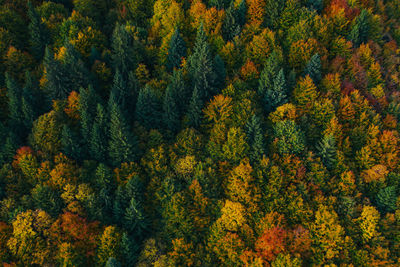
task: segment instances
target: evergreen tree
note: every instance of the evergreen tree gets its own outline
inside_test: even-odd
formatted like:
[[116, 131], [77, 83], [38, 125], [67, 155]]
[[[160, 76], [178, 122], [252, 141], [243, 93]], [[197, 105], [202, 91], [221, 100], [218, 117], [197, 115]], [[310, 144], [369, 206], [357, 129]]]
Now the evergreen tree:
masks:
[[135, 266], [138, 257], [139, 247], [136, 242], [132, 240], [126, 232], [124, 232], [121, 238], [120, 251], [122, 262], [124, 266]]
[[117, 104], [113, 103], [110, 110], [110, 124], [109, 128], [110, 132], [109, 151], [109, 155], [111, 162], [114, 166], [118, 166], [123, 162], [129, 162], [134, 161], [137, 157], [137, 141], [130, 128], [128, 124], [126, 119], [123, 114], [120, 110]]
[[198, 90], [196, 86], [195, 85], [193, 92], [190, 102], [187, 115], [188, 119], [188, 122], [191, 127], [197, 128], [200, 126], [202, 115], [203, 102]]
[[115, 181], [113, 175], [112, 170], [105, 165], [101, 163], [97, 168], [95, 172], [95, 180], [96, 188], [98, 193], [97, 197], [98, 199], [97, 204], [100, 209], [99, 219], [106, 224], [112, 224], [114, 221], [112, 216], [109, 215], [113, 213], [114, 190], [115, 192], [116, 186]]
[[62, 60], [64, 72], [66, 76], [64, 78], [64, 85], [67, 89], [68, 95], [72, 90], [76, 90], [82, 87], [87, 88], [92, 81], [91, 74], [86, 67], [79, 52], [75, 48], [70, 42], [66, 42], [64, 46], [65, 46], [65, 54]]
[[49, 47], [46, 47], [44, 59], [44, 64], [46, 72], [46, 77], [47, 81], [46, 85], [48, 93], [50, 100], [61, 99], [65, 99], [69, 93], [72, 88], [68, 88], [69, 82], [65, 82], [67, 76], [61, 63], [57, 60], [55, 60], [53, 51], [51, 51]]
[[224, 88], [226, 80], [226, 75], [227, 75], [224, 61], [223, 60], [219, 55], [216, 55], [214, 58], [214, 71], [216, 78], [215, 83], [215, 87], [218, 89]]
[[246, 22], [246, 15], [247, 11], [246, 0], [242, 0], [236, 10], [236, 11], [235, 17], [237, 22], [240, 26], [243, 26]]
[[250, 146], [250, 157], [252, 161], [260, 160], [265, 153], [265, 142], [264, 137], [261, 126], [260, 120], [257, 115], [253, 115], [249, 121], [247, 123], [247, 139], [248, 143]]
[[31, 2], [28, 0], [28, 14], [30, 21], [29, 27], [31, 38], [31, 47], [32, 53], [38, 60], [42, 59], [46, 47], [50, 42], [50, 35], [46, 25], [42, 22], [40, 17], [34, 8]]
[[133, 103], [133, 97], [132, 92], [130, 86], [128, 86], [127, 78], [124, 78], [118, 68], [115, 73], [112, 87], [110, 95], [110, 98], [112, 98], [112, 103], [116, 103], [119, 107], [121, 111], [122, 111], [127, 115], [125, 116], [130, 116], [131, 112], [133, 111], [131, 107], [130, 108], [132, 101]]
[[122, 76], [126, 79], [131, 71], [136, 69], [138, 62], [140, 62], [141, 55], [140, 51], [134, 51], [138, 50], [133, 44], [132, 38], [128, 32], [125, 25], [116, 24], [112, 37], [111, 44], [112, 54], [111, 56], [114, 69], [118, 69], [121, 73]]
[[143, 209], [142, 204], [135, 199], [136, 198], [131, 198], [130, 203], [129, 201], [129, 206], [126, 208], [124, 218], [124, 228], [128, 230], [136, 239], [137, 240], [143, 240], [145, 232], [146, 232], [147, 228], [147, 224]]
[[21, 109], [22, 103], [21, 99], [22, 97], [22, 89], [18, 84], [13, 77], [6, 73], [6, 82], [8, 101], [9, 123], [10, 129], [20, 137], [22, 137], [22, 133], [25, 131], [23, 123], [24, 119], [23, 113]]
[[158, 128], [160, 124], [161, 114], [161, 104], [158, 98], [153, 90], [148, 86], [146, 86], [140, 90], [136, 106], [135, 118], [139, 123], [148, 129]]
[[81, 131], [84, 141], [87, 143], [89, 142], [91, 135], [91, 130], [93, 127], [94, 119], [96, 115], [96, 109], [97, 105], [100, 101], [100, 99], [92, 85], [89, 85], [87, 89], [83, 88], [80, 89], [80, 96], [79, 103], [80, 107]]
[[398, 195], [396, 193], [396, 187], [394, 186], [388, 186], [388, 187], [380, 189], [376, 197], [376, 200], [378, 208], [383, 212], [388, 212], [392, 213], [393, 212], [397, 209], [397, 205], [396, 204]]
[[106, 265], [104, 266], [109, 267], [121, 267], [121, 265], [114, 257], [110, 257], [106, 263]]
[[63, 204], [63, 202], [58, 193], [48, 186], [46, 185], [42, 185], [38, 184], [32, 191], [32, 197], [34, 205], [36, 209], [41, 209], [53, 216], [58, 216], [62, 208]]
[[[278, 107], [286, 102], [287, 95], [287, 91], [286, 82], [283, 70], [282, 68], [279, 72], [276, 72], [275, 66], [267, 64], [267, 65], [261, 76], [259, 84], [259, 91], [263, 96], [263, 104], [264, 108], [267, 113], [274, 111]], [[277, 73], [276, 77], [274, 74]]]
[[308, 0], [307, 5], [309, 8], [314, 10], [318, 12], [318, 13], [322, 12], [323, 8], [323, 0]]
[[230, 6], [226, 11], [223, 25], [222, 30], [222, 34], [225, 40], [227, 41], [231, 41], [234, 37], [239, 35], [240, 33], [240, 26], [236, 20], [235, 14], [236, 14], [234, 6], [234, 2], [233, 0]]
[[308, 75], [312, 78], [315, 84], [317, 84], [321, 81], [322, 77], [321, 70], [321, 60], [319, 54], [316, 54], [312, 56], [305, 69], [305, 76]]
[[172, 130], [170, 131], [175, 132], [178, 130], [180, 121], [179, 118], [179, 113], [178, 104], [176, 101], [178, 100], [176, 92], [173, 90], [175, 89], [173, 86], [169, 85], [166, 90], [165, 97], [164, 95], [163, 110], [163, 121], [167, 129]]
[[26, 129], [31, 129], [34, 121], [40, 114], [44, 104], [39, 99], [39, 89], [38, 84], [34, 77], [33, 77], [29, 71], [26, 74], [25, 85], [23, 89], [22, 96], [22, 100], [21, 107], [23, 115], [23, 121]]
[[264, 68], [260, 76], [258, 89], [258, 93], [262, 101], [262, 105], [266, 112], [270, 112], [274, 108], [272, 103], [277, 103], [283, 99], [279, 99], [275, 100], [272, 96], [274, 92], [273, 87], [274, 89], [274, 81], [278, 74], [280, 68], [277, 54], [273, 52], [268, 59]]
[[274, 135], [277, 139], [277, 143], [276, 143], [278, 151], [281, 155], [288, 154], [298, 154], [302, 152], [305, 148], [305, 140], [304, 135], [294, 121], [290, 120], [283, 120], [285, 121], [280, 121], [274, 125]]
[[193, 54], [189, 57], [188, 62], [188, 71], [189, 75], [193, 88], [197, 87], [198, 93], [202, 101], [208, 98], [213, 94], [214, 90], [213, 86], [214, 86], [216, 77], [213, 71], [213, 61], [211, 55], [210, 49], [208, 44], [206, 35], [203, 28], [202, 23], [198, 30]]
[[332, 169], [334, 166], [336, 162], [336, 146], [335, 139], [333, 135], [324, 135], [323, 139], [317, 144], [317, 155], [321, 157], [321, 159], [324, 164], [328, 169]]
[[170, 40], [168, 54], [166, 64], [167, 71], [172, 72], [173, 68], [178, 68], [181, 66], [182, 58], [187, 56], [186, 55], [186, 45], [180, 34], [179, 29], [180, 28], [176, 28], [176, 29]]
[[173, 91], [176, 98], [176, 103], [180, 103], [177, 106], [178, 109], [180, 114], [184, 114], [182, 113], [187, 110], [186, 109], [188, 105], [187, 101], [191, 96], [189, 91], [187, 90], [184, 79], [183, 80], [182, 70], [176, 70], [171, 77], [170, 84], [169, 83], [170, 90], [172, 90]]
[[269, 28], [274, 30], [278, 28], [280, 19], [281, 19], [281, 14], [284, 9], [286, 5], [286, 0], [268, 0], [266, 1], [265, 12], [265, 18], [266, 26]]
[[99, 162], [106, 162], [107, 158], [107, 149], [108, 133], [107, 116], [106, 112], [101, 104], [97, 104], [97, 113], [96, 117], [94, 121], [92, 130], [90, 134], [89, 149], [90, 156], [94, 159]]
[[81, 160], [84, 156], [82, 155], [83, 151], [81, 148], [79, 136], [67, 125], [64, 125], [62, 132], [62, 136], [61, 141], [65, 155], [70, 158], [77, 160]]
[[353, 41], [353, 46], [358, 47], [363, 43], [367, 43], [368, 41], [370, 26], [370, 16], [367, 10], [363, 9], [360, 14], [355, 20], [349, 35], [349, 40]]

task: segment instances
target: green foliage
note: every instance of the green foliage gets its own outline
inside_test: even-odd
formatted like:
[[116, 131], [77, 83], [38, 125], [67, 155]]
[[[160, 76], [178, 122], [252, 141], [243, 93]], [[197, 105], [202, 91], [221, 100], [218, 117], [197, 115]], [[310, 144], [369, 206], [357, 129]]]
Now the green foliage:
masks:
[[182, 38], [179, 31], [179, 28], [176, 28], [174, 33], [172, 36], [169, 44], [168, 55], [166, 63], [166, 67], [169, 72], [170, 72], [175, 68], [180, 68], [182, 60], [182, 58], [186, 57], [186, 55], [187, 51], [185, 42]]
[[321, 62], [319, 54], [316, 54], [311, 57], [311, 58], [305, 69], [305, 75], [309, 75], [313, 80], [315, 84], [317, 84], [321, 81], [322, 77], [321, 72]]
[[393, 186], [389, 186], [381, 189], [377, 195], [376, 198], [378, 208], [383, 212], [394, 212], [397, 208], [396, 204], [397, 200], [397, 195], [396, 188]]
[[368, 39], [369, 35], [370, 27], [370, 15], [367, 10], [363, 9], [360, 14], [354, 21], [348, 38], [352, 41], [355, 47], [359, 47], [362, 43], [366, 43]]
[[334, 136], [330, 135], [325, 135], [320, 142], [316, 145], [317, 151], [317, 156], [318, 154], [321, 158], [324, 164], [328, 169], [332, 169], [334, 166], [336, 162], [336, 144]]
[[305, 148], [304, 135], [294, 121], [289, 120], [281, 121], [274, 125], [274, 135], [277, 139], [277, 144], [278, 152], [283, 155], [284, 154], [297, 154], [302, 152]]
[[135, 118], [139, 123], [148, 129], [152, 129], [157, 128], [160, 126], [162, 104], [161, 104], [159, 99], [154, 90], [150, 86], [146, 86], [140, 90], [137, 101], [136, 105]]
[[43, 57], [46, 46], [50, 43], [50, 37], [49, 32], [46, 25], [42, 22], [40, 17], [39, 15], [34, 8], [31, 2], [29, 0], [28, 5], [28, 15], [30, 19], [29, 30], [30, 30], [31, 38], [31, 49], [33, 54], [36, 58], [40, 60]]

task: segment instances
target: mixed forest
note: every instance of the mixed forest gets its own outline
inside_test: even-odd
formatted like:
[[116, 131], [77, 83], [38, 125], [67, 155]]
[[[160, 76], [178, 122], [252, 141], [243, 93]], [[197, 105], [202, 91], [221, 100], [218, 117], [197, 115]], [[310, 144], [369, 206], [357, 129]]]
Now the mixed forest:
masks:
[[246, 266], [250, 267], [349, 266], [400, 266], [400, 0], [0, 0], [0, 262], [4, 266]]

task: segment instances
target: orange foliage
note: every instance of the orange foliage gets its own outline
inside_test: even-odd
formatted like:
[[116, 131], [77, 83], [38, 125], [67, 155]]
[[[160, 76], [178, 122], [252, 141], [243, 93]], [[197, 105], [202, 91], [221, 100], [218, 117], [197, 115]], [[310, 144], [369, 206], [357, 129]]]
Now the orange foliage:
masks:
[[277, 255], [285, 250], [285, 240], [287, 233], [285, 230], [278, 226], [273, 227], [265, 230], [263, 234], [258, 238], [255, 244], [255, 249], [258, 255], [264, 259], [264, 261], [272, 261]]
[[79, 120], [80, 116], [80, 112], [79, 111], [80, 107], [79, 106], [80, 96], [76, 91], [72, 91], [68, 97], [67, 102], [67, 104], [64, 110], [68, 117], [75, 121]]

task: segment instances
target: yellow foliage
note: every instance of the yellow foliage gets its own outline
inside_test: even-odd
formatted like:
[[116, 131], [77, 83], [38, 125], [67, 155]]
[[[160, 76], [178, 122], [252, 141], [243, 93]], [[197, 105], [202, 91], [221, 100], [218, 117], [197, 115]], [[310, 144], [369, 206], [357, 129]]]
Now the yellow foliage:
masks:
[[384, 182], [387, 174], [389, 173], [385, 165], [378, 164], [369, 169], [362, 172], [361, 176], [366, 183], [377, 182]]
[[361, 215], [360, 219], [359, 217], [360, 223], [360, 228], [362, 232], [362, 236], [365, 241], [369, 241], [372, 238], [378, 234], [377, 231], [377, 225], [380, 218], [379, 212], [372, 206], [364, 206]]
[[280, 121], [287, 120], [291, 120], [295, 121], [297, 118], [296, 109], [295, 105], [294, 105], [290, 103], [287, 103], [280, 106], [272, 113], [270, 113], [269, 118], [273, 123], [276, 123]]
[[246, 214], [246, 210], [244, 206], [238, 202], [233, 202], [229, 200], [226, 200], [224, 206], [221, 210], [222, 215], [219, 219], [223, 226], [227, 231], [237, 232], [240, 228], [246, 221], [245, 214]]

